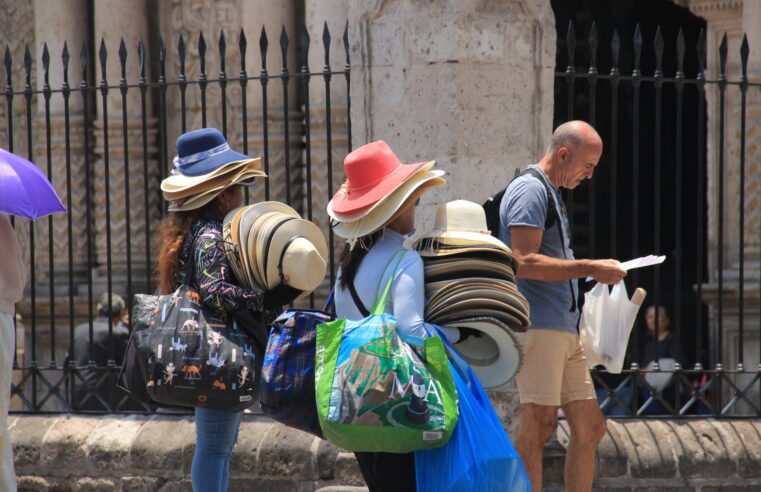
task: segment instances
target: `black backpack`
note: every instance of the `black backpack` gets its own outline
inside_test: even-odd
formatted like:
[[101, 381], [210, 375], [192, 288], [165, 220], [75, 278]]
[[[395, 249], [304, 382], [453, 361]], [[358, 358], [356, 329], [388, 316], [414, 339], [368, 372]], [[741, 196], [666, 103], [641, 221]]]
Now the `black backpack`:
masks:
[[[522, 171], [517, 170], [513, 179], [529, 174], [539, 180], [544, 186], [547, 197], [548, 207], [544, 227], [545, 231], [557, 223], [560, 237], [561, 245], [565, 244], [564, 236], [556, 204], [553, 193], [545, 177], [538, 171], [532, 168], [528, 168]], [[500, 225], [500, 209], [502, 200], [510, 184], [494, 195], [490, 196], [483, 205], [486, 217], [487, 226], [491, 234], [499, 239]], [[572, 295], [572, 303], [570, 312], [575, 312], [577, 307], [576, 302], [576, 295], [573, 288], [571, 280], [569, 280], [569, 285]], [[563, 254], [566, 259], [565, 247], [563, 247]]]

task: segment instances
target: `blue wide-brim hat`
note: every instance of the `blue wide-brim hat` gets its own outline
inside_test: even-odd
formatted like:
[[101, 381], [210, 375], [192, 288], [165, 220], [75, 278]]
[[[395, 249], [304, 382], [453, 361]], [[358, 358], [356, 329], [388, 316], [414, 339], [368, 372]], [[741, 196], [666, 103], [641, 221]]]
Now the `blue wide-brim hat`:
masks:
[[173, 161], [175, 168], [173, 172], [188, 176], [200, 176], [214, 171], [228, 164], [251, 159], [251, 157], [231, 149], [223, 134], [217, 128], [202, 128], [195, 130], [189, 131], [179, 136], [176, 142], [177, 154]]

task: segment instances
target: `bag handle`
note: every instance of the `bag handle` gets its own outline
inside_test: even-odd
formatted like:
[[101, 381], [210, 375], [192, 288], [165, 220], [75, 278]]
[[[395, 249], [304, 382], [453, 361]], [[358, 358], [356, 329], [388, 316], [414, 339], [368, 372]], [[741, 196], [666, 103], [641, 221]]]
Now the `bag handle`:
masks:
[[380, 298], [380, 299], [377, 298], [378, 290], [380, 286], [380, 281], [376, 291], [375, 298], [379, 300], [373, 304], [371, 311], [371, 315], [378, 315], [383, 314], [388, 295], [396, 273], [401, 262], [408, 250], [406, 248], [396, 252], [389, 260], [384, 271], [384, 275], [394, 258], [401, 252], [392, 272]]

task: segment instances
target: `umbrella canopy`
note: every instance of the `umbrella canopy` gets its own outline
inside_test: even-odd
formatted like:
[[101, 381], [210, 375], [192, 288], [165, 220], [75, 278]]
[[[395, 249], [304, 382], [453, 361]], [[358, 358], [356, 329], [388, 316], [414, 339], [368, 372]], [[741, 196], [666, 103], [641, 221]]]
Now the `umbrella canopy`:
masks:
[[66, 211], [49, 180], [35, 164], [12, 153], [0, 148], [0, 213], [7, 213], [32, 220], [36, 220], [47, 215]]

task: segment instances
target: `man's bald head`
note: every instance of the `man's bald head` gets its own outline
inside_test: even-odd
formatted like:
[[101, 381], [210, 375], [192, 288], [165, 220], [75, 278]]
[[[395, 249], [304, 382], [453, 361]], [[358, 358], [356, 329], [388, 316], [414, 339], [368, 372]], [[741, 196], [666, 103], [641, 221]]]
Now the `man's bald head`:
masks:
[[559, 125], [554, 132], [547, 152], [551, 154], [563, 147], [567, 148], [571, 155], [574, 156], [581, 146], [588, 145], [596, 147], [602, 145], [602, 141], [598, 133], [592, 126], [585, 122], [580, 120], [574, 120]]
[[601, 138], [595, 129], [587, 123], [579, 120], [573, 120], [558, 126], [553, 135], [549, 146], [543, 160], [551, 168], [552, 180], [556, 186], [571, 189], [575, 188], [581, 181], [591, 178], [602, 154], [602, 142]]

